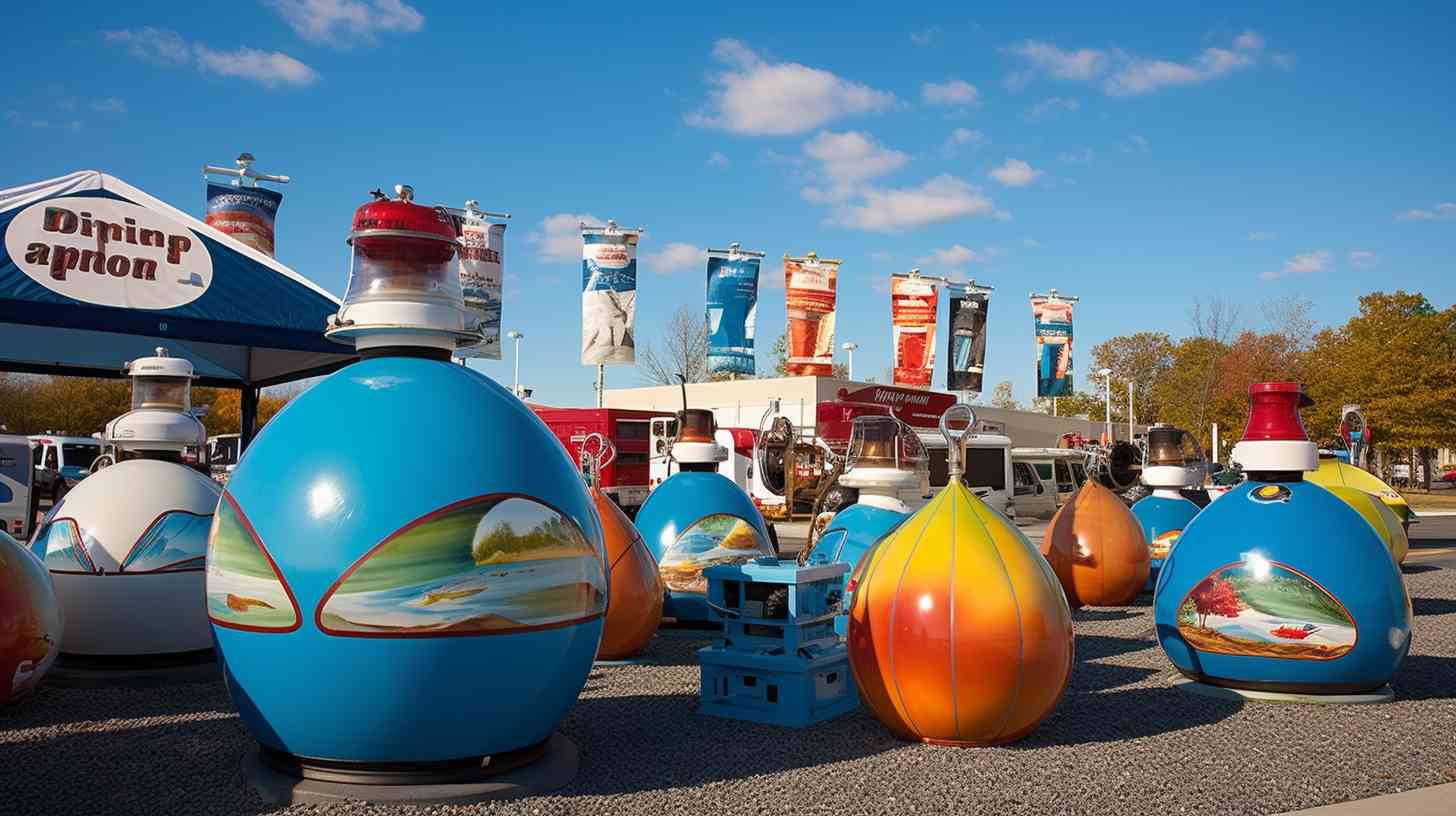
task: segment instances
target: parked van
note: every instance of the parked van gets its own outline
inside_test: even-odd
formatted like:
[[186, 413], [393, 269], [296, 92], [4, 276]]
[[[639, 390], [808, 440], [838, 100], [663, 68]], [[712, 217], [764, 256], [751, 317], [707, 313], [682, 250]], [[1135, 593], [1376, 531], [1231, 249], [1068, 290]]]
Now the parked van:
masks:
[[29, 440], [22, 436], [5, 434], [0, 436], [0, 526], [17, 540], [23, 542], [28, 539], [35, 515], [32, 488], [34, 473]]
[[[1012, 462], [1022, 464], [1033, 471], [1042, 492], [1029, 491], [1025, 504], [1036, 509], [1035, 515], [1049, 517], [1071, 498], [1087, 479], [1085, 453], [1077, 449], [1017, 447], [1011, 450]], [[1024, 500], [1017, 498], [1019, 504]]]
[[40, 499], [49, 499], [54, 505], [73, 487], [90, 473], [91, 466], [102, 451], [100, 440], [90, 437], [42, 435], [28, 437], [33, 456], [34, 473], [33, 490]]
[[[978, 433], [966, 439], [966, 454], [962, 481], [975, 495], [992, 508], [1015, 521], [1021, 511], [1020, 504], [1021, 498], [1013, 496], [1014, 482], [1010, 438], [999, 433]], [[923, 506], [934, 493], [949, 482], [948, 451], [946, 439], [937, 432], [918, 430], [917, 434], [926, 449], [929, 465], [929, 491], [916, 502], [907, 501], [914, 510]]]

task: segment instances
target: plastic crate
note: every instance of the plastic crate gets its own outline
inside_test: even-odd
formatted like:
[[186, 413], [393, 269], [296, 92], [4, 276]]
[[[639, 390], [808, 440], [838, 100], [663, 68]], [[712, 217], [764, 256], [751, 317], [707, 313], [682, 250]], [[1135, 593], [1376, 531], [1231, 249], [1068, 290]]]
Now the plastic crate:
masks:
[[701, 678], [700, 711], [709, 715], [796, 728], [802, 728], [843, 714], [856, 708], [859, 703], [844, 643], [838, 643], [828, 649], [800, 655], [766, 655], [707, 646], [699, 651]]

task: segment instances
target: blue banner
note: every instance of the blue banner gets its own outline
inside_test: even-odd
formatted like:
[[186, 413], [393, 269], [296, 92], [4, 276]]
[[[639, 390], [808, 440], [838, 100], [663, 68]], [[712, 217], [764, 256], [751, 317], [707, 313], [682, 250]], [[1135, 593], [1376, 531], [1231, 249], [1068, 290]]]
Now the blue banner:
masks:
[[1073, 363], [1072, 356], [1073, 328], [1072, 324], [1073, 306], [1070, 302], [1034, 296], [1031, 301], [1034, 316], [1037, 359], [1037, 397], [1071, 396], [1073, 392]]
[[754, 343], [757, 295], [761, 258], [739, 253], [737, 258], [710, 250], [707, 267], [706, 315], [708, 334], [707, 368], [710, 374], [722, 373], [751, 375], [755, 373]]

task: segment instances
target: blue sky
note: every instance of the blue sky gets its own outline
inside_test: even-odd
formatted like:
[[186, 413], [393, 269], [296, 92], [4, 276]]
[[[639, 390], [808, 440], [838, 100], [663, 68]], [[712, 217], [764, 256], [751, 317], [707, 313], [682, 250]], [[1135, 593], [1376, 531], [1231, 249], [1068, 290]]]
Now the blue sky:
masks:
[[[1111, 12], [1078, 4], [971, 10], [963, 4], [837, 4], [816, 9], [738, 3], [719, 16], [673, 6], [431, 4], [396, 0], [242, 0], [221, 16], [201, 5], [75, 3], [6, 10], [11, 79], [0, 107], [0, 187], [90, 168], [105, 170], [197, 215], [203, 207], [200, 165], [253, 151], [262, 170], [293, 175], [277, 224], [279, 258], [339, 295], [346, 284], [348, 219], [372, 188], [408, 181], [421, 201], [458, 205], [468, 198], [515, 215], [507, 232], [505, 326], [525, 332], [522, 379], [548, 404], [590, 404], [593, 369], [579, 365], [579, 241], [573, 228], [580, 214], [648, 227], [639, 261], [638, 342], [653, 340], [675, 305], [703, 303], [702, 248], [735, 242], [767, 252], [759, 312], [759, 358], [785, 325], [780, 263], [784, 252], [841, 257], [839, 339], [860, 342], [855, 373], [881, 376], [890, 363], [888, 275], [911, 267], [993, 283], [986, 387], [1008, 378], [1024, 402], [1034, 389], [1029, 291], [1054, 287], [1083, 298], [1076, 316], [1078, 386], [1089, 386], [1089, 348], [1107, 336], [1148, 329], [1186, 335], [1192, 298], [1218, 294], [1242, 306], [1242, 324], [1263, 329], [1261, 302], [1288, 294], [1312, 298], [1319, 323], [1345, 321], [1360, 294], [1375, 288], [1421, 290], [1441, 308], [1456, 299], [1456, 167], [1449, 146], [1456, 119], [1452, 16], [1439, 5], [1394, 15], [1357, 3], [1271, 13], [1254, 4], [1179, 11], [1158, 2]], [[509, 384], [510, 351], [481, 368]], [[611, 367], [608, 386], [641, 383], [631, 367]]]

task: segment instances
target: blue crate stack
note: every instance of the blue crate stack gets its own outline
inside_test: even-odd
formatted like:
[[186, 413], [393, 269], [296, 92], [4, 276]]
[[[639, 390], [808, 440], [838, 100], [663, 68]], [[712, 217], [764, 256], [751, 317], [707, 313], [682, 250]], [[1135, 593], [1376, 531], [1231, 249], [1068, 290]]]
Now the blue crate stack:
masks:
[[849, 567], [843, 563], [800, 566], [794, 561], [763, 558], [751, 562], [713, 566], [705, 570], [710, 616], [723, 624], [723, 641], [699, 650], [701, 674], [700, 711], [711, 715], [799, 728], [851, 711], [860, 703], [851, 673], [846, 645], [833, 626], [835, 616], [842, 613], [842, 580]]

